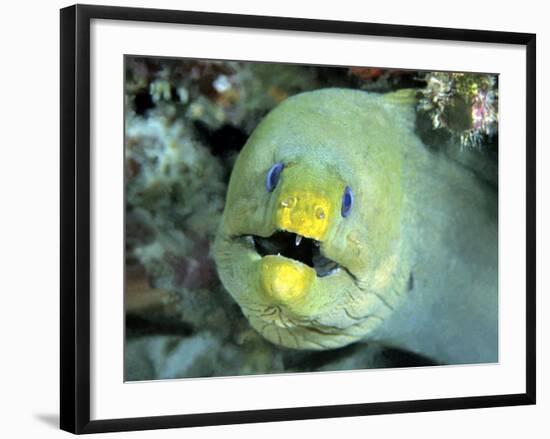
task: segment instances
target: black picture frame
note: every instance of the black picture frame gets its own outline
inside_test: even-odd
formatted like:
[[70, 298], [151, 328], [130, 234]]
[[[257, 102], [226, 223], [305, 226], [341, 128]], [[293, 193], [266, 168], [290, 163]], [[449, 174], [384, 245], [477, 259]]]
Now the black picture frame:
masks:
[[[535, 186], [536, 94], [536, 38], [534, 34], [322, 20], [166, 10], [79, 5], [61, 9], [60, 32], [61, 58], [60, 62], [61, 108], [60, 115], [61, 149], [60, 159], [61, 169], [61, 227], [60, 356], [60, 425], [63, 430], [75, 433], [89, 433], [277, 421], [350, 416], [535, 404], [536, 398], [535, 281], [536, 249], [535, 244], [536, 190]], [[94, 19], [118, 20], [299, 31], [472, 42], [512, 44], [526, 46], [526, 134], [527, 156], [526, 263], [527, 273], [526, 294], [526, 359], [525, 393], [487, 396], [291, 408], [142, 417], [138, 418], [90, 420], [90, 128], [90, 22]]]

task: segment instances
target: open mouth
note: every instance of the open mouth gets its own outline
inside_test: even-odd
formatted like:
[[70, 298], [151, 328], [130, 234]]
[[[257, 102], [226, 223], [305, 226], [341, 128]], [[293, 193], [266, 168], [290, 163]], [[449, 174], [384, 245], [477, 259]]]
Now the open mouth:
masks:
[[319, 241], [301, 236], [301, 235], [284, 231], [279, 231], [267, 238], [251, 235], [256, 250], [261, 256], [272, 255], [279, 255], [296, 260], [311, 267], [315, 270], [318, 277], [324, 277], [339, 271], [340, 265], [322, 254]]

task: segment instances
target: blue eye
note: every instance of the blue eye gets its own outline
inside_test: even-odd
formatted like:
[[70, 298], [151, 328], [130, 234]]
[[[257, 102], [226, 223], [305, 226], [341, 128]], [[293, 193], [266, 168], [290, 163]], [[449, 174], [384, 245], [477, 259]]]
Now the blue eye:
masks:
[[354, 200], [353, 192], [349, 186], [346, 186], [346, 187], [343, 194], [342, 201], [341, 213], [342, 217], [347, 217], [350, 213], [351, 212]]
[[280, 162], [273, 165], [269, 170], [267, 174], [265, 183], [267, 191], [271, 192], [275, 189], [280, 177], [280, 175], [284, 167], [283, 163]]

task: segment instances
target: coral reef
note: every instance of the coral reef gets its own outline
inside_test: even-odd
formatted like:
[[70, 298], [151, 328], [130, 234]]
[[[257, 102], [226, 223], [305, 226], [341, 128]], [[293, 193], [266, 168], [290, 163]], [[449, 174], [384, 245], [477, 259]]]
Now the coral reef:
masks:
[[498, 131], [498, 79], [496, 75], [486, 74], [473, 74], [446, 72], [428, 72], [421, 75], [422, 80], [426, 81], [426, 86], [420, 89], [421, 98], [418, 106], [419, 110], [428, 113], [433, 128], [446, 130], [451, 136], [456, 138], [462, 148], [479, 148], [491, 141]]

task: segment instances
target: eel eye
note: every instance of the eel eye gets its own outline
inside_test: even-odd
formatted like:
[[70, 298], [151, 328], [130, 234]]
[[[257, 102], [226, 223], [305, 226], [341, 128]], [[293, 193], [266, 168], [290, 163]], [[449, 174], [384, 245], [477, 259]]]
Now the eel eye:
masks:
[[282, 171], [284, 167], [283, 163], [280, 162], [273, 165], [269, 170], [267, 174], [265, 183], [267, 191], [272, 192], [275, 188], [279, 180]]
[[347, 217], [350, 213], [352, 209], [354, 199], [352, 189], [348, 186], [346, 186], [343, 193], [342, 202], [341, 213], [342, 217]]

